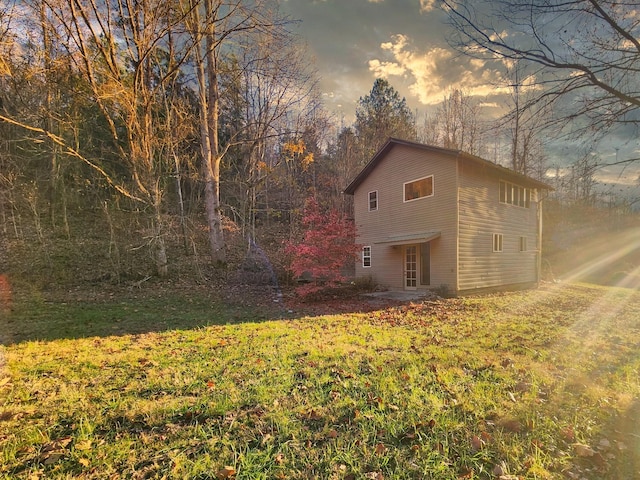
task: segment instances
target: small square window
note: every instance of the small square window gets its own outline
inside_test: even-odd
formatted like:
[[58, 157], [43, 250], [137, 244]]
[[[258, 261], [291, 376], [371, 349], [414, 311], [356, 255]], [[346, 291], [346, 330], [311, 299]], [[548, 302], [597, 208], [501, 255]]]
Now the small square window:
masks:
[[373, 192], [369, 192], [368, 196], [369, 206], [369, 211], [377, 211], [378, 209], [378, 192], [376, 191], [371, 191]]
[[497, 233], [493, 234], [493, 252], [502, 252], [503, 250], [503, 234], [502, 234]]
[[364, 246], [362, 252], [362, 266], [366, 268], [371, 266], [371, 247], [369, 246]]

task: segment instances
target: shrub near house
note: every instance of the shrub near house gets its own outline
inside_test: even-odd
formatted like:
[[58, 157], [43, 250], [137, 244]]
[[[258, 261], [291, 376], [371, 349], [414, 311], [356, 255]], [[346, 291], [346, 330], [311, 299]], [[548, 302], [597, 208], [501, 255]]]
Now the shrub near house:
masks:
[[303, 229], [303, 236], [299, 241], [289, 242], [286, 247], [287, 252], [292, 256], [290, 271], [297, 279], [307, 275], [311, 275], [312, 283], [299, 287], [296, 291], [302, 295], [313, 293], [325, 287], [334, 286], [345, 280], [343, 272], [344, 267], [353, 261], [361, 246], [354, 244], [355, 232], [354, 223], [343, 214], [334, 209], [323, 212], [316, 199], [312, 197], [307, 200], [302, 221]]

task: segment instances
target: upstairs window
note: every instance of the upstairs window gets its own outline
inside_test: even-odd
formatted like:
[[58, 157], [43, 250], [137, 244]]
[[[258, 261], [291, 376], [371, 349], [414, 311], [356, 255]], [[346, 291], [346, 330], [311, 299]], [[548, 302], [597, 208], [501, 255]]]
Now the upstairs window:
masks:
[[527, 245], [527, 237], [525, 236], [521, 236], [520, 239], [520, 252], [525, 252], [528, 250]]
[[377, 211], [378, 209], [378, 193], [377, 191], [373, 191], [368, 193], [368, 210], [371, 211]]
[[500, 181], [500, 203], [508, 204], [530, 209], [530, 204], [532, 199], [533, 191], [532, 189], [527, 188], [505, 181]]
[[503, 250], [503, 234], [495, 233], [493, 235], [493, 252], [502, 252]]
[[428, 176], [409, 182], [404, 183], [404, 202], [407, 202], [421, 198], [433, 196], [433, 176]]

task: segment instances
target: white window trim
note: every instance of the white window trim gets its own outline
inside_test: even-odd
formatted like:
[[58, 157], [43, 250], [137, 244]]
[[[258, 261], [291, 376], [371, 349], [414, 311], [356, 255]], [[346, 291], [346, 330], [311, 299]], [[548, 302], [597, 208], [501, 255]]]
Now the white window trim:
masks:
[[[371, 268], [372, 262], [371, 246], [363, 246], [362, 251], [362, 267], [365, 268]], [[369, 262], [369, 266], [365, 264], [365, 258], [368, 258]], [[365, 255], [365, 251], [366, 253], [368, 250], [368, 255]]]
[[[429, 175], [423, 177], [417, 178], [403, 183], [403, 203], [407, 203], [432, 197], [435, 195], [435, 184], [434, 175]], [[412, 183], [423, 180], [428, 178], [432, 179], [431, 183], [432, 189], [431, 195], [420, 197], [414, 199], [406, 200], [406, 185]]]
[[492, 251], [495, 253], [499, 253], [503, 252], [503, 250], [504, 238], [502, 233], [494, 233], [492, 237]]
[[[379, 207], [379, 195], [377, 190], [372, 191], [368, 192], [367, 198], [368, 202], [368, 211], [377, 211]], [[374, 209], [371, 208], [371, 194], [372, 194], [375, 193], [376, 208]]]

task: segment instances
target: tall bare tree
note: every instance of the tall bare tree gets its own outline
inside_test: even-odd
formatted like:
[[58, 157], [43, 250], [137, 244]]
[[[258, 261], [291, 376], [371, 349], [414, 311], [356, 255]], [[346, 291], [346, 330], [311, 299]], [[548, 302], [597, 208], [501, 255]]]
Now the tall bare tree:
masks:
[[172, 134], [165, 127], [162, 97], [165, 84], [175, 76], [185, 54], [176, 49], [171, 36], [180, 19], [170, 3], [157, 0], [123, 0], [92, 2], [82, 2], [78, 0], [44, 0], [56, 22], [55, 28], [61, 28], [68, 39], [68, 48], [75, 58], [77, 67], [87, 80], [93, 99], [102, 113], [131, 181], [131, 188], [124, 192], [150, 209], [148, 229], [144, 237], [145, 243], [151, 247], [158, 275], [165, 276], [168, 272], [163, 213], [162, 209], [164, 189], [169, 164], [162, 139]]
[[561, 102], [561, 109], [556, 110], [561, 121], [584, 120], [580, 125], [573, 121], [572, 129], [586, 133], [605, 132], [614, 127], [640, 126], [640, 19], [637, 14], [638, 3], [609, 0], [442, 0], [454, 29], [450, 40], [451, 44], [468, 55], [490, 61], [503, 60], [517, 61], [526, 66], [539, 88], [538, 95], [529, 101], [530, 106], [546, 106], [547, 101]]
[[472, 154], [479, 154], [481, 147], [481, 138], [478, 114], [478, 105], [467, 95], [462, 91], [458, 89], [454, 89], [444, 98], [437, 111], [436, 115], [441, 144], [446, 148], [459, 149]]
[[[294, 92], [296, 82], [300, 82], [301, 69], [294, 73], [292, 65], [299, 60], [299, 55], [285, 43], [290, 34], [286, 29], [289, 20], [279, 15], [275, 3], [269, 0], [256, 0], [249, 2], [241, 0], [190, 0], [183, 5], [187, 14], [187, 29], [194, 45], [192, 56], [197, 80], [200, 115], [201, 144], [205, 189], [205, 201], [211, 254], [215, 263], [224, 264], [226, 257], [220, 193], [221, 163], [232, 147], [241, 141], [249, 142], [249, 154], [253, 160], [263, 152], [265, 136], [271, 135], [274, 124], [299, 101], [294, 96], [304, 94], [303, 88]], [[241, 70], [236, 72], [244, 81], [247, 113], [245, 128], [235, 129], [240, 138], [228, 138], [225, 144], [220, 143], [222, 101], [220, 85], [222, 74], [234, 74], [227, 69], [232, 63], [227, 61], [231, 53], [236, 53], [237, 65]], [[283, 57], [283, 52], [289, 52], [290, 57]]]
[[509, 62], [507, 74], [511, 80], [509, 86], [508, 104], [509, 112], [497, 121], [495, 129], [498, 136], [501, 131], [506, 131], [509, 138], [509, 164], [514, 171], [543, 180], [546, 169], [546, 156], [541, 139], [544, 126], [550, 115], [550, 109], [540, 106], [535, 109], [531, 109], [531, 102], [536, 93], [531, 76], [528, 76], [518, 62]]

